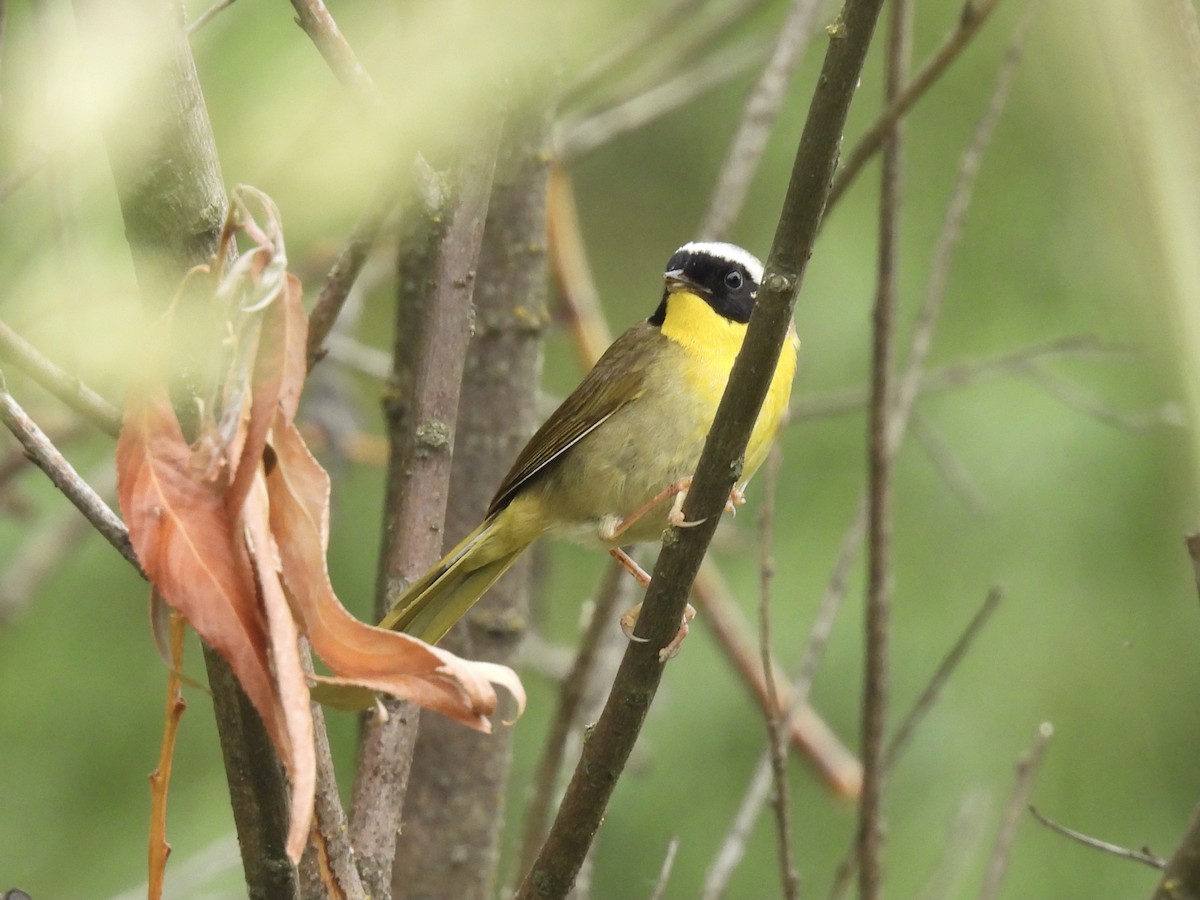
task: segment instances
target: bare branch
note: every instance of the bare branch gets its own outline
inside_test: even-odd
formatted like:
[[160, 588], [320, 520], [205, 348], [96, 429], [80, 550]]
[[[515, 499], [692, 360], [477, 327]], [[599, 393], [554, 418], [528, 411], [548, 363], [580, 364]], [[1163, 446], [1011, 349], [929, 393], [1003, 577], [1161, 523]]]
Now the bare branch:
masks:
[[880, 150], [892, 128], [915, 104], [965, 49], [999, 4], [1000, 0], [966, 0], [956, 25], [917, 73], [885, 108], [846, 156], [830, 190], [829, 206], [834, 207], [866, 163]]
[[335, 75], [343, 85], [359, 94], [363, 98], [373, 103], [378, 101], [378, 92], [374, 81], [358, 59], [353, 49], [346, 40], [322, 0], [290, 0], [297, 14], [297, 22], [310, 38]]
[[345, 303], [389, 214], [397, 202], [397, 192], [393, 187], [382, 188], [381, 197], [364, 214], [355, 225], [327, 275], [309, 317], [309, 327], [307, 341], [307, 357], [309, 371], [327, 352], [324, 346]]
[[742, 117], [721, 169], [699, 232], [700, 237], [707, 240], [722, 239], [728, 234], [742, 207], [795, 70], [802, 59], [813, 31], [813, 24], [821, 5], [821, 0], [794, 0], [787, 18], [781, 28], [771, 56], [751, 92], [743, 109]]
[[[919, 397], [963, 388], [992, 379], [1026, 374], [1032, 366], [1045, 361], [1062, 358], [1083, 358], [1128, 354], [1128, 348], [1107, 343], [1088, 335], [1073, 335], [1048, 341], [989, 357], [944, 365], [921, 373], [916, 392]], [[798, 398], [789, 409], [789, 422], [793, 423], [863, 410], [868, 402], [869, 392], [865, 387], [856, 387], [827, 392], [823, 395]]]
[[[404, 585], [418, 577], [440, 557], [462, 374], [471, 332], [473, 279], [494, 172], [498, 122], [489, 133], [482, 128], [479, 143], [450, 181], [455, 195], [447, 209], [427, 206], [402, 250], [401, 266], [413, 276], [400, 279], [402, 294], [397, 304], [393, 390], [385, 402], [391, 453], [384, 506], [385, 519], [376, 594], [376, 614], [381, 616]], [[418, 715], [412, 703], [389, 700], [387, 720], [372, 716], [364, 725], [350, 815], [350, 834], [366, 894], [379, 898], [389, 898], [400, 813], [408, 783], [408, 771]]]
[[122, 421], [120, 410], [82, 383], [79, 378], [71, 375], [45, 357], [5, 323], [0, 322], [0, 355], [8, 359], [36, 382], [90, 422], [112, 437], [116, 437], [120, 432]]
[[936, 703], [946, 683], [965, 657], [1001, 602], [1004, 593], [997, 587], [993, 587], [988, 593], [979, 609], [939, 664], [923, 690], [890, 739], [885, 755], [885, 763], [889, 769], [894, 767], [921, 723]]
[[632, 590], [635, 583], [619, 565], [607, 566], [593, 601], [590, 621], [580, 639], [578, 650], [570, 670], [560, 683], [558, 704], [543, 743], [541, 756], [536, 767], [531, 790], [532, 795], [527, 808], [518, 871], [525, 872], [531, 867], [548, 828], [552, 807], [558, 795], [558, 780], [569, 736], [579, 719], [578, 713], [596, 669], [599, 654], [605, 643], [604, 636], [615, 631], [613, 624], [616, 610], [631, 605]]
[[218, 0], [191, 23], [186, 27], [186, 32], [189, 37], [193, 36], [197, 32], [206, 25], [221, 12], [231, 6], [236, 0]]
[[848, 0], [837, 36], [831, 41], [804, 128], [756, 308], [705, 445], [682, 514], [697, 527], [668, 532], [634, 633], [645, 641], [631, 642], [618, 673], [609, 700], [587, 743], [546, 842], [516, 895], [520, 900], [562, 896], [571, 886], [603, 816], [616, 781], [623, 769], [662, 676], [663, 665], [657, 653], [677, 632], [689, 590], [738, 472], [730, 463], [741, 456], [787, 335], [796, 295], [819, 227], [838, 146], [882, 0]]
[[[886, 772], [885, 735], [890, 694], [889, 653], [892, 585], [892, 470], [894, 447], [889, 439], [897, 414], [892, 399], [895, 311], [899, 301], [899, 232], [904, 163], [902, 122], [896, 121], [885, 138], [880, 201], [877, 290], [872, 319], [871, 397], [868, 409], [867, 578], [865, 605], [864, 663], [860, 758], [863, 764], [863, 789], [860, 797], [857, 836], [858, 882], [860, 900], [876, 900], [882, 893], [884, 828], [883, 795]], [[908, 76], [912, 38], [912, 4], [907, 0], [893, 0], [885, 64], [885, 98], [892, 103]]]
[[655, 888], [648, 900], [660, 900], [664, 896], [679, 846], [679, 837], [671, 837]]
[[[924, 718], [937, 702], [943, 688], [966, 655], [998, 606], [1003, 594], [998, 588], [992, 588], [981, 606], [942, 660], [888, 743], [884, 758], [885, 774], [892, 771]], [[836, 870], [828, 896], [832, 900], [845, 896], [851, 886], [858, 862], [854, 846], [847, 850]]]
[[603, 145], [666, 115], [711, 90], [732, 80], [758, 63], [763, 55], [762, 40], [748, 39], [731, 46], [700, 55], [698, 64], [641, 94], [625, 99], [615, 105], [591, 114], [582, 120], [560, 126], [554, 142], [557, 163], [568, 165]]
[[1053, 735], [1053, 728], [1049, 722], [1039, 725], [1031, 746], [1018, 762], [1016, 780], [1007, 806], [1003, 814], [1000, 827], [988, 865], [979, 900], [996, 900], [1010, 859], [1016, 831], [1022, 812], [1027, 806], [1034, 782], [1049, 742]]
[[1083, 845], [1110, 855], [1140, 863], [1158, 870], [1164, 869], [1167, 861], [1145, 849], [1135, 850], [1101, 840], [1070, 828], [1059, 823], [1042, 814], [1035, 806], [1031, 805], [1027, 808], [1035, 819], [1048, 828]]
[[773, 535], [775, 498], [782, 453], [777, 444], [772, 450], [764, 472], [764, 498], [759, 519], [760, 569], [759, 638], [763, 681], [766, 687], [766, 721], [774, 790], [772, 800], [776, 821], [777, 852], [780, 869], [783, 896], [789, 900], [798, 899], [800, 879], [793, 854], [787, 771], [787, 749], [784, 737], [787, 713], [776, 690], [775, 669], [772, 657], [771, 604], [771, 585], [774, 578], [775, 566], [771, 551], [771, 540]]

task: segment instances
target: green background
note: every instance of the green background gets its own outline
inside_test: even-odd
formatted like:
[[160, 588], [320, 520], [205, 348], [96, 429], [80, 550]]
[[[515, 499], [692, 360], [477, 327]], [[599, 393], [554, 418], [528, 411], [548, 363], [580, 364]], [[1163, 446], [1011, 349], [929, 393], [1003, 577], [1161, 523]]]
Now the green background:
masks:
[[[1056, 730], [1032, 797], [1047, 816], [1109, 841], [1169, 853], [1200, 793], [1196, 590], [1182, 535], [1196, 526], [1195, 432], [1181, 425], [1197, 375], [1187, 324], [1196, 295], [1173, 248], [1198, 246], [1171, 211], [1197, 197], [1191, 147], [1156, 131], [1156, 44], [1130, 25], [1134, 3], [1063, 0], [1043, 8], [978, 182], [951, 275], [930, 366], [975, 360], [1078, 334], [1125, 346], [1125, 352], [1052, 359], [1045, 368], [1106, 414], [1083, 411], [1026, 374], [1011, 373], [920, 400], [917, 414], [970, 485], [965, 494], [921, 441], [908, 440], [896, 463], [891, 721], [909, 704], [993, 584], [1004, 588], [1004, 603], [920, 730], [888, 786], [887, 894], [917, 897], [951, 857], [951, 897], [975, 897], [1018, 760], [1042, 721]], [[473, 116], [510, 77], [537, 98], [618, 41], [638, 3], [603, 2], [569, 18], [550, 4], [472, 13], [435, 4], [330, 4], [395, 107], [386, 151], [292, 20], [287, 4], [245, 3], [229, 8], [192, 40], [228, 184], [253, 183], [280, 205], [292, 262], [312, 294], [330, 258], [393, 161], [421, 150], [436, 164], [472, 135]], [[0, 890], [17, 885], [39, 899], [114, 896], [144, 880], [149, 773], [158, 754], [165, 676], [148, 631], [145, 587], [100, 538], [88, 537], [0, 630]], [[23, 7], [10, 12], [0, 114], [0, 173], [12, 170], [37, 146], [56, 147], [51, 163], [0, 207], [0, 317], [114, 399], [139, 358], [135, 289], [101, 139], [90, 118], [110, 84], [85, 77], [68, 9], [48, 3], [36, 17]], [[667, 897], [695, 897], [764, 744], [764, 723], [700, 620], [665, 683], [598, 838], [595, 897], [647, 897], [671, 837], [681, 841]], [[745, 74], [580, 160], [572, 167], [586, 244], [609, 322], [620, 330], [653, 311], [666, 257], [694, 234], [757, 66]], [[774, 626], [778, 659], [796, 666], [842, 535], [864, 485], [866, 419], [861, 410], [789, 426], [777, 498]], [[905, 347], [956, 167], [1024, 6], [1010, 0], [908, 120], [899, 342]], [[795, 312], [803, 347], [797, 399], [865, 383], [874, 278], [878, 165], [872, 166], [828, 219]], [[242, 889], [218, 748], [206, 696], [191, 690], [175, 762], [169, 823], [175, 896], [237, 897]], [[1115, 898], [1149, 896], [1155, 873], [1072, 844], [1024, 817], [1002, 897]], [[336, 467], [330, 567], [342, 601], [362, 614], [370, 597], [380, 518], [381, 471], [353, 464]], [[765, 256], [824, 43], [818, 33], [798, 74], [732, 239]], [[796, 760], [790, 765], [795, 849], [807, 896], [821, 896], [854, 830], [854, 814]], [[813, 703], [851, 746], [857, 743], [862, 658], [860, 565], [813, 691]], [[547, 554], [547, 637], [567, 645], [576, 638], [580, 607], [606, 563], [601, 555], [557, 547]], [[0, 494], [0, 565], [11, 567], [43, 524], [71, 512], [32, 468]], [[506, 846], [510, 849], [556, 691], [543, 674], [525, 673], [531, 709], [519, 723]], [[756, 483], [743, 513], [723, 526], [715, 555], [749, 617], [757, 606]], [[764, 815], [728, 896], [750, 900], [779, 894], [772, 832]], [[674, 45], [714, 12], [706, 7], [679, 15], [618, 73], [656, 72]], [[955, 2], [919, 3], [914, 53], [923, 60], [958, 19]], [[562, 397], [580, 376], [565, 335], [554, 329], [546, 340], [546, 392]], [[391, 315], [386, 278], [365, 296], [357, 336], [385, 348]], [[850, 143], [879, 110], [879, 52], [873, 54], [851, 116]], [[15, 396], [52, 430], [70, 422], [66, 412], [5, 367]], [[69, 458], [89, 477], [111, 461], [111, 444], [86, 433], [65, 444]], [[379, 382], [348, 376], [362, 427], [378, 432]], [[769, 37], [787, 10], [772, 2], [720, 41]], [[335, 742], [348, 773], [353, 722], [333, 715]], [[660, 80], [701, 60], [696, 51], [651, 77]], [[188, 861], [211, 850], [197, 877]], [[202, 671], [193, 641], [187, 670]], [[615, 76], [593, 94], [621, 89]]]

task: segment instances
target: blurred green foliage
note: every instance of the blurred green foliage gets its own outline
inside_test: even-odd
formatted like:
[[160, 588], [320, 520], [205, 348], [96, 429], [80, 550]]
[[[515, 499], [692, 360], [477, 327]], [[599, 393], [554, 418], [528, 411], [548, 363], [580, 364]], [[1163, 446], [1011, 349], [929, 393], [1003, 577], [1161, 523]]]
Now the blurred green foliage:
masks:
[[[1144, 158], [1155, 132], [1153, 78], [1121, 80], [1113, 71], [1154, 65], [1149, 31], [1120, 31], [1129, 3], [1063, 0], [1043, 10], [982, 172], [953, 269], [931, 365], [974, 360], [1077, 334], [1125, 345], [1129, 352], [1048, 361], [1046, 370], [1096, 407], [1090, 412], [1017, 372], [921, 400], [919, 419], [969, 481], [969, 497], [954, 487], [929, 443], [910, 439], [898, 460], [895, 509], [894, 722], [993, 585], [1004, 588], [1005, 603], [918, 734], [889, 785], [887, 868], [891, 896], [917, 896], [950, 852], [959, 864], [946, 897], [975, 896], [1018, 758], [1043, 720], [1056, 729], [1033, 799], [1048, 816], [1111, 841], [1169, 853], [1200, 793], [1196, 593], [1181, 536], [1196, 525], [1195, 433], [1164, 421], [1163, 408], [1187, 408], [1198, 374], [1186, 324], [1197, 295], [1175, 273], [1166, 234], [1181, 238], [1163, 184], [1196, 201], [1196, 171], [1170, 166], [1198, 148]], [[537, 97], [606, 50], [639, 4], [614, 0], [568, 14], [549, 2], [521, 8], [334, 2], [331, 8], [393, 105], [380, 138], [292, 21], [286, 4], [236, 3], [192, 39], [228, 183], [248, 182], [270, 193], [282, 209], [292, 261], [312, 292], [338, 244], [389, 171], [421, 151], [435, 164], [471, 135], [472, 114], [510, 77]], [[17, 885], [39, 898], [97, 898], [135, 887], [144, 876], [149, 771], [157, 757], [165, 677], [147, 629], [145, 586], [101, 540], [90, 535], [0, 629], [0, 889]], [[115, 399], [138, 358], [135, 290], [102, 142], [84, 111], [106, 86], [86, 74], [67, 5], [49, 2], [8, 11], [0, 120], [0, 175], [48, 146], [48, 162], [0, 207], [0, 315], [54, 358]], [[700, 620], [666, 682], [597, 842], [595, 897], [648, 896], [671, 837], [681, 839], [668, 897], [694, 897], [764, 744], [764, 725]], [[619, 330], [652, 311], [665, 258], [694, 235], [753, 71], [581, 159], [573, 169], [587, 247], [610, 321]], [[863, 485], [865, 416], [857, 412], [790, 426], [778, 499], [774, 629], [780, 661], [794, 667]], [[929, 274], [929, 260], [954, 173], [1023, 5], [1011, 0], [908, 120], [901, 345]], [[872, 167], [828, 219], [796, 309], [804, 356], [796, 395], [810, 397], [864, 382], [873, 281], [877, 168]], [[232, 829], [208, 698], [191, 690], [170, 801], [171, 878]], [[1071, 844], [1024, 819], [1003, 897], [1148, 897], [1153, 873]], [[380, 516], [381, 474], [369, 465], [336, 464], [331, 571], [344, 602], [361, 613], [369, 605]], [[791, 769], [796, 851], [807, 895], [820, 896], [853, 832], [854, 815], [796, 761]], [[733, 239], [765, 255], [823, 44], [816, 39], [797, 78]], [[852, 746], [857, 732], [861, 671], [861, 578], [856, 574], [813, 694], [816, 706]], [[65, 503], [31, 469], [0, 492], [0, 564], [10, 571]], [[604, 559], [567, 548], [547, 555], [547, 635], [568, 644]], [[538, 673], [526, 674], [532, 709], [519, 724], [509, 818], [515, 827], [556, 692]], [[718, 557], [749, 616], [756, 606], [755, 487], [744, 514], [726, 525]], [[778, 894], [773, 838], [763, 817], [729, 896], [751, 900]], [[237, 897], [244, 889], [228, 844], [223, 859], [173, 896]], [[356, 336], [383, 348], [391, 317], [386, 277], [364, 295]], [[959, 3], [933, 0], [918, 6], [916, 54], [923, 59], [957, 18]], [[547, 391], [564, 394], [580, 375], [562, 333], [547, 337]], [[342, 375], [362, 428], [378, 432], [378, 382]], [[53, 432], [71, 418], [6, 367], [12, 391]], [[874, 55], [852, 113], [851, 141], [879, 109], [879, 55]], [[111, 445], [87, 434], [64, 445], [84, 473], [110, 457]], [[624, 68], [648, 67], [689, 29], [683, 16]], [[771, 2], [738, 31], [768, 37], [786, 4]], [[334, 740], [348, 778], [354, 723], [333, 715]], [[1113, 422], [1123, 416], [1152, 423], [1139, 430]], [[194, 642], [187, 669], [202, 673]]]

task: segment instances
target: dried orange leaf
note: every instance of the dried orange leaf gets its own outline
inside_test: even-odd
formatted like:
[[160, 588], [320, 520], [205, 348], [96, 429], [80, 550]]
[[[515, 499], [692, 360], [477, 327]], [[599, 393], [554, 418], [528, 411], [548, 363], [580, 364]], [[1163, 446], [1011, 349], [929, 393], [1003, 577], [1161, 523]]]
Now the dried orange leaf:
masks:
[[271, 656], [285, 726], [292, 749], [288, 773], [291, 790], [290, 822], [286, 846], [289, 857], [298, 864], [306, 844], [311, 827], [315, 796], [316, 768], [312, 712], [306, 674], [302, 665], [298, 644], [299, 634], [280, 580], [278, 549], [270, 532], [266, 487], [262, 476], [256, 478], [243, 510], [243, 518], [259, 583], [268, 628]]
[[354, 685], [403, 697], [482, 731], [490, 730], [489, 718], [498, 704], [493, 682], [506, 686], [523, 710], [525, 695], [515, 672], [500, 665], [472, 662], [403, 634], [366, 625], [349, 614], [335, 597], [324, 562], [328, 535], [329, 480], [325, 472], [310, 455], [297, 429], [279, 416], [272, 436], [276, 462], [268, 477], [272, 530], [280, 548], [283, 579], [297, 616], [317, 653], [334, 674], [330, 684]]
[[290, 749], [271, 672], [252, 576], [227, 514], [222, 486], [200, 477], [164, 390], [127, 402], [124, 426], [117, 445], [118, 498], [134, 550], [153, 586], [173, 608], [177, 609], [208, 644], [230, 664], [285, 761], [290, 763]]

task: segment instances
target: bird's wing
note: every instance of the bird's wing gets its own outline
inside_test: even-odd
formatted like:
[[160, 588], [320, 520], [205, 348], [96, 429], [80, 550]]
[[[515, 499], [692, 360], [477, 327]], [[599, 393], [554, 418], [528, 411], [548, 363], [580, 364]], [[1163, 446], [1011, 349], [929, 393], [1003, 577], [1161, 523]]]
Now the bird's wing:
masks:
[[571, 448], [625, 405], [641, 396], [645, 389], [646, 372], [656, 353], [656, 342], [667, 340], [656, 326], [643, 322], [628, 330], [610, 346], [583, 380], [533, 435], [519, 455], [499, 488], [488, 509], [490, 515], [506, 507], [521, 489], [552, 467]]

